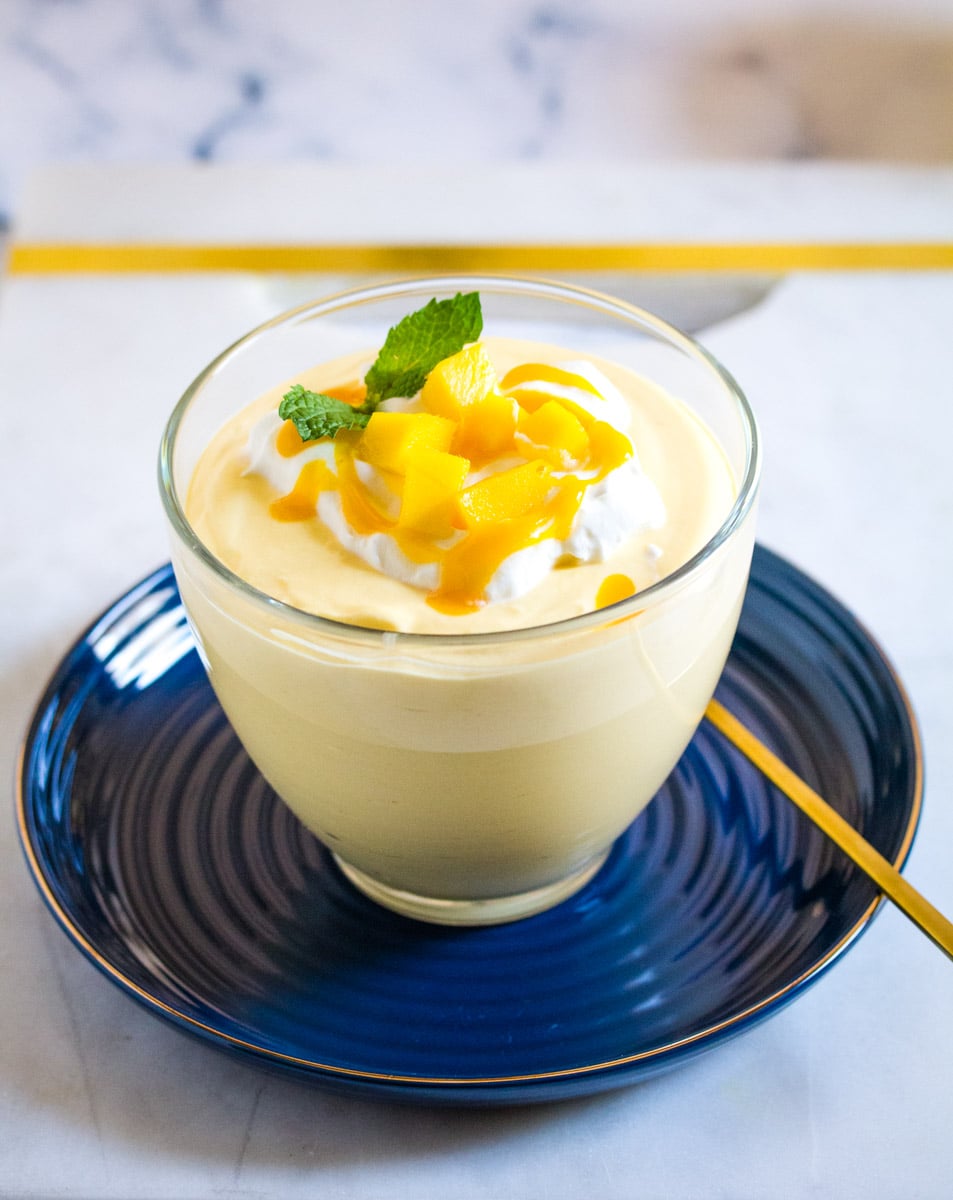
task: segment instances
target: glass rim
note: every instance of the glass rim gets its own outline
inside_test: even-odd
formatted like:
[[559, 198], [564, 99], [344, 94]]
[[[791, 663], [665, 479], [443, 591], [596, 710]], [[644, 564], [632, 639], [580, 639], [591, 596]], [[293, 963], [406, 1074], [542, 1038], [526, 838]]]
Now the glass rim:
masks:
[[[158, 463], [159, 486], [165, 512], [176, 536], [207, 569], [246, 599], [292, 624], [324, 634], [378, 645], [483, 646], [559, 636], [624, 619], [657, 603], [695, 576], [743, 522], [754, 505], [761, 473], [761, 446], [757, 422], [750, 403], [731, 373], [699, 342], [670, 323], [633, 304], [590, 288], [525, 275], [459, 274], [406, 277], [345, 289], [292, 307], [254, 327], [217, 355], [188, 385], [170, 415], [161, 438]], [[745, 462], [735, 501], [717, 530], [697, 552], [667, 576], [632, 596], [602, 608], [540, 624], [512, 629], [464, 633], [395, 631], [343, 622], [303, 610], [269, 595], [235, 573], [204, 544], [188, 520], [174, 480], [173, 461], [177, 436], [186, 413], [207, 382], [242, 350], [274, 330], [396, 296], [467, 290], [561, 300], [624, 321], [673, 345], [715, 375], [736, 404], [745, 436]]]

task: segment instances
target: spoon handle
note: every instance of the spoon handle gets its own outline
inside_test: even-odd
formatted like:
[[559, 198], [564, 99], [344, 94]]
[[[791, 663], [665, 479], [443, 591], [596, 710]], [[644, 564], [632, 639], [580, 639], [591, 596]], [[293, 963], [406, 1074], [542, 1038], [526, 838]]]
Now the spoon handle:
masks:
[[847, 855], [946, 955], [953, 959], [953, 924], [904, 879], [896, 868], [890, 863], [823, 799], [789, 768], [717, 700], [712, 700], [705, 711], [708, 720]]

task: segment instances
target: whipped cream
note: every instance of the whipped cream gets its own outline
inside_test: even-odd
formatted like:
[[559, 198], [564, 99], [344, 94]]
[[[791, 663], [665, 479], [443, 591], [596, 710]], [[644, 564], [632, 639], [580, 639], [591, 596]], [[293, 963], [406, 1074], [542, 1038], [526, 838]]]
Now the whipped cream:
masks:
[[[522, 597], [541, 584], [558, 563], [599, 563], [607, 559], [634, 535], [663, 527], [667, 512], [657, 487], [643, 470], [634, 447], [630, 458], [588, 486], [567, 537], [545, 537], [514, 552], [501, 562], [484, 591], [483, 598], [487, 604], [504, 603]], [[412, 561], [387, 532], [357, 533], [346, 520], [339, 493], [331, 488], [317, 495], [316, 515], [343, 548], [359, 558], [372, 569], [412, 587], [430, 592], [439, 585], [440, 563]], [[291, 492], [305, 463], [320, 459], [331, 473], [336, 473], [334, 445], [327, 439], [311, 442], [291, 458], [281, 455], [275, 445], [282, 421], [274, 409], [263, 414], [251, 428], [246, 445], [247, 473], [262, 476], [279, 496]], [[534, 389], [567, 400], [627, 435], [631, 425], [631, 410], [619, 390], [591, 363], [574, 361], [560, 364], [568, 371], [586, 378], [600, 393], [554, 383], [534, 384]], [[366, 463], [357, 463], [360, 478], [382, 508], [396, 519], [400, 502], [376, 468]], [[524, 460], [503, 457], [468, 475], [468, 485]], [[380, 405], [381, 411], [424, 412], [418, 397], [389, 400]], [[654, 567], [655, 556], [645, 551], [646, 567]], [[587, 471], [573, 473], [585, 481]]]

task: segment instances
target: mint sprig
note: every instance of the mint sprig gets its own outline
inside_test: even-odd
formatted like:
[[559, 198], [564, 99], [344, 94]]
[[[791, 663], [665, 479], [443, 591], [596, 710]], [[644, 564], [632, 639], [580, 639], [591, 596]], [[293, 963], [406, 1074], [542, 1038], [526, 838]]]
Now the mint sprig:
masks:
[[458, 293], [452, 298], [440, 301], [433, 299], [390, 329], [378, 355], [365, 377], [367, 395], [363, 405], [353, 406], [328, 395], [311, 391], [296, 383], [284, 396], [278, 410], [280, 419], [293, 421], [300, 437], [306, 441], [335, 436], [340, 429], [363, 428], [378, 405], [386, 399], [413, 396], [422, 388], [430, 371], [440, 362], [480, 337], [483, 323], [479, 293]]

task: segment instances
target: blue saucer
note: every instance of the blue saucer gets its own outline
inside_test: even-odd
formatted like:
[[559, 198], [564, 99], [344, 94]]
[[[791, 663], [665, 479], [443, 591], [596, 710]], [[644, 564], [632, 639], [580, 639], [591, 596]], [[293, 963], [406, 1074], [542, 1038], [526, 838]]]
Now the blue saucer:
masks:
[[[832, 965], [867, 927], [881, 900], [875, 886], [705, 722], [655, 801], [617, 842], [605, 867], [583, 891], [546, 913], [508, 925], [464, 930], [418, 924], [377, 907], [347, 884], [328, 854], [270, 791], [236, 741], [201, 671], [169, 567], [163, 567], [115, 603], [67, 654], [40, 701], [25, 743], [18, 799], [20, 833], [28, 864], [51, 911], [73, 942], [120, 988], [171, 1023], [248, 1061], [351, 1092], [434, 1103], [528, 1102], [579, 1095], [639, 1080], [684, 1062], [780, 1010]], [[916, 723], [889, 663], [843, 606], [791, 565], [759, 546], [739, 631], [717, 696], [831, 802], [894, 864], [903, 864], [912, 843], [921, 805], [922, 769]]]

